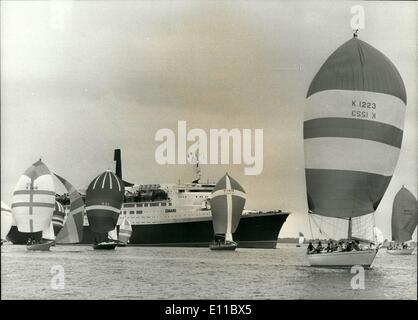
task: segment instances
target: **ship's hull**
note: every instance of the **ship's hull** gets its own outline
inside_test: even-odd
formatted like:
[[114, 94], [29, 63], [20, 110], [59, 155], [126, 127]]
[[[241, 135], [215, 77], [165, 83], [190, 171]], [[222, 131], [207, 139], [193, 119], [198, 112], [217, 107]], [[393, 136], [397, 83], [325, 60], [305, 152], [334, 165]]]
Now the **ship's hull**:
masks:
[[[214, 238], [213, 226], [210, 219], [205, 221], [194, 221], [177, 223], [155, 224], [132, 225], [132, 234], [129, 242], [129, 246], [159, 246], [182, 247], [208, 247]], [[268, 248], [275, 249], [279, 233], [283, 224], [288, 217], [288, 213], [263, 213], [244, 215], [240, 221], [237, 229], [233, 236], [235, 242], [242, 248]], [[30, 234], [24, 234], [17, 231], [16, 227], [13, 227], [7, 238], [15, 244], [26, 244]], [[94, 235], [89, 226], [84, 226], [83, 239], [81, 244], [94, 244]]]

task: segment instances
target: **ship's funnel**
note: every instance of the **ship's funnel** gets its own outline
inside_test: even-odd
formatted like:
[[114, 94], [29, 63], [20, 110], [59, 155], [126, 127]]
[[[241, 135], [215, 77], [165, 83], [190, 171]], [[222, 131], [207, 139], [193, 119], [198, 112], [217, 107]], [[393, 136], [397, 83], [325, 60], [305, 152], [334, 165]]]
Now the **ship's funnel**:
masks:
[[116, 176], [120, 178], [123, 182], [125, 187], [129, 187], [134, 185], [134, 184], [123, 180], [122, 174], [122, 170], [121, 153], [121, 149], [115, 149], [114, 152], [114, 161], [116, 161], [115, 170], [115, 172]]
[[114, 152], [114, 161], [116, 161], [116, 165], [115, 172], [116, 176], [118, 176], [121, 180], [122, 178], [122, 173], [121, 156], [121, 150], [119, 149], [115, 149]]

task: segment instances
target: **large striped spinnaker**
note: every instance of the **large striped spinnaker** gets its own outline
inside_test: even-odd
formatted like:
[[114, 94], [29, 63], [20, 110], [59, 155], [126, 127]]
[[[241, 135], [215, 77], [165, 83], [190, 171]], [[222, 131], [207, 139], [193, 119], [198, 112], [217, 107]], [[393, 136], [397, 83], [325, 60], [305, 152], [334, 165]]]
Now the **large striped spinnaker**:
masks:
[[48, 229], [52, 220], [55, 203], [55, 188], [52, 174], [46, 165], [40, 159], [26, 170], [24, 174], [19, 179], [14, 191], [12, 201], [12, 213], [16, 222], [19, 231], [28, 233], [39, 232]]
[[227, 174], [226, 174], [217, 183], [212, 191], [210, 202], [211, 206], [212, 218], [213, 226], [215, 235], [224, 235], [226, 241], [233, 241], [232, 235], [237, 229], [246, 200], [246, 195], [244, 190], [238, 182]]
[[398, 191], [395, 197], [393, 202], [392, 215], [392, 240], [398, 242], [405, 242], [411, 240], [414, 232], [417, 226], [418, 212], [418, 203], [416, 198], [407, 188], [403, 187]]
[[83, 226], [85, 209], [84, 206], [84, 202], [80, 194], [70, 182], [56, 174], [54, 175], [62, 182], [66, 189], [69, 194], [70, 202], [70, 208], [66, 219], [63, 226], [59, 232], [56, 237], [56, 243], [67, 244], [74, 243], [78, 243], [82, 241], [83, 235]]
[[86, 212], [91, 230], [99, 234], [106, 233], [114, 229], [118, 220], [124, 197], [124, 185], [121, 179], [117, 177], [114, 173], [109, 170], [107, 170], [92, 180], [88, 187], [86, 194]]
[[403, 134], [404, 119], [407, 99], [403, 81], [397, 69], [385, 55], [367, 43], [354, 37], [338, 48], [324, 63], [314, 78], [308, 90], [304, 122], [304, 144], [307, 197], [309, 209], [312, 213], [324, 216], [342, 218], [362, 216], [374, 212], [378, 206], [387, 188], [393, 174], [399, 156]]
[[2, 240], [6, 240], [7, 235], [9, 232], [12, 226], [13, 220], [11, 212], [11, 208], [6, 205], [2, 200], [1, 202], [1, 238]]

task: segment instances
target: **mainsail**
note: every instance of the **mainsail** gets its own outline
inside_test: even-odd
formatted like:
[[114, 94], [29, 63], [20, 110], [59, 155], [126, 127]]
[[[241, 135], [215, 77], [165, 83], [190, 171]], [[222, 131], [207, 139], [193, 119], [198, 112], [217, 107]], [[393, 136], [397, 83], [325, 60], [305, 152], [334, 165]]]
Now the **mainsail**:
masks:
[[114, 229], [118, 220], [124, 197], [124, 185], [121, 179], [117, 177], [114, 173], [109, 170], [107, 170], [91, 181], [86, 192], [86, 211], [90, 227], [93, 232], [100, 234], [106, 233]]
[[369, 44], [354, 37], [338, 48], [324, 63], [312, 81], [307, 94], [307, 106], [305, 110], [304, 129], [305, 168], [308, 206], [311, 213], [326, 217], [345, 218], [351, 222], [351, 218], [366, 215], [376, 210], [389, 184], [397, 162], [401, 146], [406, 105], [406, 93], [403, 81], [397, 69], [387, 57]]
[[59, 232], [56, 237], [56, 243], [66, 244], [73, 243], [78, 243], [82, 241], [83, 233], [84, 209], [84, 202], [81, 196], [78, 191], [74, 188], [72, 184], [65, 179], [56, 174], [54, 175], [62, 182], [66, 189], [69, 194], [70, 202], [70, 209], [64, 224], [62, 228]]
[[393, 202], [392, 217], [392, 240], [398, 242], [404, 242], [408, 241], [412, 239], [412, 235], [417, 225], [418, 209], [417, 211], [418, 206], [417, 199], [409, 190], [404, 187], [402, 187], [398, 192], [395, 197]]
[[120, 226], [119, 231], [119, 241], [126, 243], [128, 243], [130, 238], [132, 234], [132, 228], [131, 224], [127, 218], [125, 217], [123, 221]]
[[211, 202], [211, 207], [213, 226], [215, 235], [225, 235], [225, 241], [233, 241], [232, 235], [237, 229], [246, 199], [246, 195], [244, 190], [239, 183], [227, 174], [220, 179], [213, 189], [210, 202]]
[[12, 226], [13, 219], [12, 217], [11, 210], [2, 200], [1, 202], [1, 238], [2, 240], [6, 240], [6, 238]]
[[26, 170], [24, 174], [19, 179], [13, 194], [12, 206], [12, 213], [16, 222], [19, 231], [29, 233], [37, 232], [45, 230], [49, 228], [52, 218], [55, 202], [55, 188], [52, 174], [46, 165], [40, 159]]

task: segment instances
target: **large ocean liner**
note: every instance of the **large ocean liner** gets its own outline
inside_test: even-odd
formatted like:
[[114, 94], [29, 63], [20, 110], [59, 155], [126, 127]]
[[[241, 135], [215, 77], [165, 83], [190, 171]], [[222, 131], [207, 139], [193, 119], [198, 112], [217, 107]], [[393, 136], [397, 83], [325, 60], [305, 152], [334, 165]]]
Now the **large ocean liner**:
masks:
[[[210, 195], [216, 183], [201, 183], [199, 163], [195, 164], [196, 174], [196, 179], [190, 183], [135, 185], [125, 181], [125, 198], [117, 225], [117, 231], [124, 218], [128, 219], [132, 225], [132, 233], [129, 245], [148, 246], [208, 247], [214, 238], [210, 202]], [[239, 247], [254, 248], [276, 248], [278, 236], [281, 229], [289, 214], [280, 210], [267, 212], [244, 210], [238, 227], [233, 237]], [[25, 244], [29, 235], [18, 232], [14, 225], [8, 235], [8, 239], [16, 244]], [[82, 244], [90, 244], [94, 242], [94, 236], [90, 228], [85, 214]], [[120, 150], [115, 150], [116, 175], [122, 178], [122, 170]], [[56, 200], [64, 206], [68, 208], [69, 202], [68, 194], [57, 195]], [[84, 199], [86, 194], [81, 192]]]

